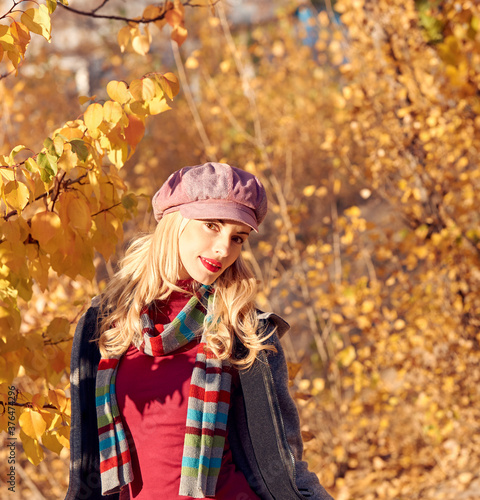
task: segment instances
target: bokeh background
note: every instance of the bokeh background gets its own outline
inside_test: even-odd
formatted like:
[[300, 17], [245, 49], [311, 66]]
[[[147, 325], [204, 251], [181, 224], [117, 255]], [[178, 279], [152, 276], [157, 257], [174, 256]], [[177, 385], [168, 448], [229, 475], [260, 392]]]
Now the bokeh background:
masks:
[[[36, 242], [30, 220], [45, 200], [30, 201], [12, 216], [12, 199], [7, 158], [0, 162], [3, 181], [0, 255], [1, 399], [5, 404], [9, 385], [17, 388], [15, 433], [20, 437], [16, 450], [16, 492], [7, 491], [7, 405], [1, 417], [0, 498], [63, 499], [68, 483], [68, 400], [69, 354], [75, 323], [108, 278], [132, 235], [155, 227], [148, 200], [171, 172], [187, 165], [220, 160], [256, 173], [268, 189], [270, 211], [260, 235], [252, 238], [244, 254], [260, 280], [258, 307], [280, 313], [292, 326], [284, 341], [291, 377], [291, 389], [300, 410], [306, 460], [336, 500], [413, 499], [473, 500], [480, 498], [480, 295], [479, 157], [480, 141], [480, 9], [477, 2], [465, 0], [250, 0], [186, 1], [183, 21], [171, 41], [171, 23], [129, 24], [111, 17], [140, 18], [149, 2], [70, 0], [70, 8], [91, 13], [85, 16], [59, 5], [51, 15], [52, 43], [34, 34], [16, 76], [6, 55], [0, 67], [0, 154], [7, 156], [20, 143], [28, 148], [21, 160], [44, 149], [44, 140], [70, 120], [80, 119], [91, 102], [78, 97], [93, 96], [102, 105], [108, 98], [106, 87], [110, 80], [130, 82], [152, 72], [173, 73], [179, 79], [180, 91], [170, 104], [171, 110], [148, 118], [143, 139], [115, 178], [115, 187], [126, 192], [121, 226], [103, 234], [108, 247], [90, 252], [95, 272], [82, 272], [85, 260], [62, 272], [24, 248]], [[0, 1], [0, 27], [12, 24], [11, 1]], [[77, 249], [100, 227], [98, 222], [85, 230], [75, 226]], [[24, 267], [11, 256], [19, 250], [30, 276], [19, 277]], [[62, 210], [46, 202], [41, 211]], [[20, 229], [11, 229], [22, 216], [26, 221]], [[129, 25], [140, 31], [126, 35]], [[104, 159], [104, 169], [115, 169]]]

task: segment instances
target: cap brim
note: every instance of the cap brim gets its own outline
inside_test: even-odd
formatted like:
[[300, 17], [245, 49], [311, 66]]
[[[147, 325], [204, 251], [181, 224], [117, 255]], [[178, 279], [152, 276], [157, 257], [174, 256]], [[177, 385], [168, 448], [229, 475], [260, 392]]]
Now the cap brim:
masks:
[[236, 203], [228, 202], [219, 203], [216, 199], [215, 203], [209, 202], [196, 202], [180, 205], [179, 210], [182, 216], [188, 219], [207, 220], [229, 220], [245, 224], [252, 228], [256, 232], [258, 232], [258, 225], [252, 210]]

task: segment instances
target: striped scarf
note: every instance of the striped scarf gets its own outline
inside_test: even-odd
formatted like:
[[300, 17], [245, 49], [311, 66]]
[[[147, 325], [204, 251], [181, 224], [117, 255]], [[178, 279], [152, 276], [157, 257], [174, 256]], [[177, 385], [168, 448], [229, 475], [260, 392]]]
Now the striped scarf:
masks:
[[[227, 419], [230, 400], [231, 376], [229, 364], [218, 359], [207, 349], [204, 333], [199, 344], [190, 385], [179, 495], [201, 498], [214, 495], [224, 449]], [[96, 381], [96, 405], [99, 442], [102, 495], [117, 493], [124, 486], [134, 480], [129, 448], [120, 415], [115, 393], [115, 380], [121, 355], [115, 358], [102, 358], [99, 363]], [[174, 320], [163, 327], [161, 334], [156, 333], [148, 310], [142, 311], [141, 317], [143, 340], [134, 346], [149, 356], [160, 356], [168, 354], [190, 342], [209, 320], [206, 311], [211, 312], [213, 300], [212, 288], [203, 284], [197, 293], [192, 297]]]

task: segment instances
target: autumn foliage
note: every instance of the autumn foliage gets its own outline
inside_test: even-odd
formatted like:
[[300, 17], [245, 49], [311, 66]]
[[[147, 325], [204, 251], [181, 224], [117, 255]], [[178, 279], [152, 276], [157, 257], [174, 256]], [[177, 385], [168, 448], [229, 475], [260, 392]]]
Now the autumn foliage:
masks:
[[[301, 412], [306, 459], [335, 499], [475, 499], [480, 491], [480, 455], [476, 430], [479, 419], [480, 216], [477, 209], [480, 186], [479, 151], [480, 9], [471, 1], [339, 0], [313, 13], [307, 21], [300, 15], [306, 4], [283, 6], [270, 21], [246, 27], [232, 25], [222, 1], [210, 9], [186, 9], [177, 1], [148, 7], [136, 21], [118, 25], [114, 34], [123, 63], [117, 79], [106, 83], [95, 98], [82, 97], [80, 116], [62, 116], [61, 124], [47, 131], [41, 150], [30, 151], [27, 137], [19, 137], [0, 157], [2, 208], [0, 255], [1, 393], [14, 381], [19, 388], [17, 418], [24, 451], [29, 460], [38, 465], [46, 449], [60, 453], [65, 465], [69, 417], [68, 384], [69, 341], [79, 314], [101, 286], [95, 278], [113, 266], [125, 233], [149, 225], [134, 217], [139, 212], [148, 222], [144, 201], [171, 171], [184, 165], [222, 159], [256, 173], [269, 191], [270, 211], [262, 235], [244, 253], [264, 285], [258, 298], [259, 307], [280, 312], [292, 325], [292, 334], [285, 340], [294, 393]], [[30, 32], [50, 38], [50, 18], [55, 1], [46, 6], [31, 4], [0, 23], [0, 44], [14, 74], [0, 82], [11, 110], [23, 92], [11, 80], [22, 78], [21, 60], [27, 57]], [[172, 47], [176, 66], [152, 73], [157, 52], [166, 50], [163, 32], [152, 37], [150, 27], [169, 28], [171, 37], [185, 48]]]

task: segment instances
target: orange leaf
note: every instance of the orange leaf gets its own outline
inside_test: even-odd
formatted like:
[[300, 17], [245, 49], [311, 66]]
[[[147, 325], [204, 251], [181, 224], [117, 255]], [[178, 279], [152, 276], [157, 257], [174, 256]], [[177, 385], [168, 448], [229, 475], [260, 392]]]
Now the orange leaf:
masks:
[[30, 33], [26, 26], [20, 23], [14, 22], [10, 26], [10, 31], [16, 45], [21, 47], [21, 53], [24, 54], [27, 46], [30, 41]]
[[181, 46], [187, 38], [188, 32], [186, 28], [180, 25], [179, 25], [175, 27], [174, 27], [171, 33], [171, 39], [177, 42], [178, 46]]
[[165, 19], [168, 23], [171, 26], [175, 28], [177, 26], [184, 21], [184, 16], [180, 9], [175, 8], [167, 11], [165, 15]]
[[124, 130], [125, 137], [129, 145], [133, 147], [136, 147], [143, 137], [145, 132], [145, 125], [141, 119], [134, 115], [128, 115], [129, 122], [128, 126]]

